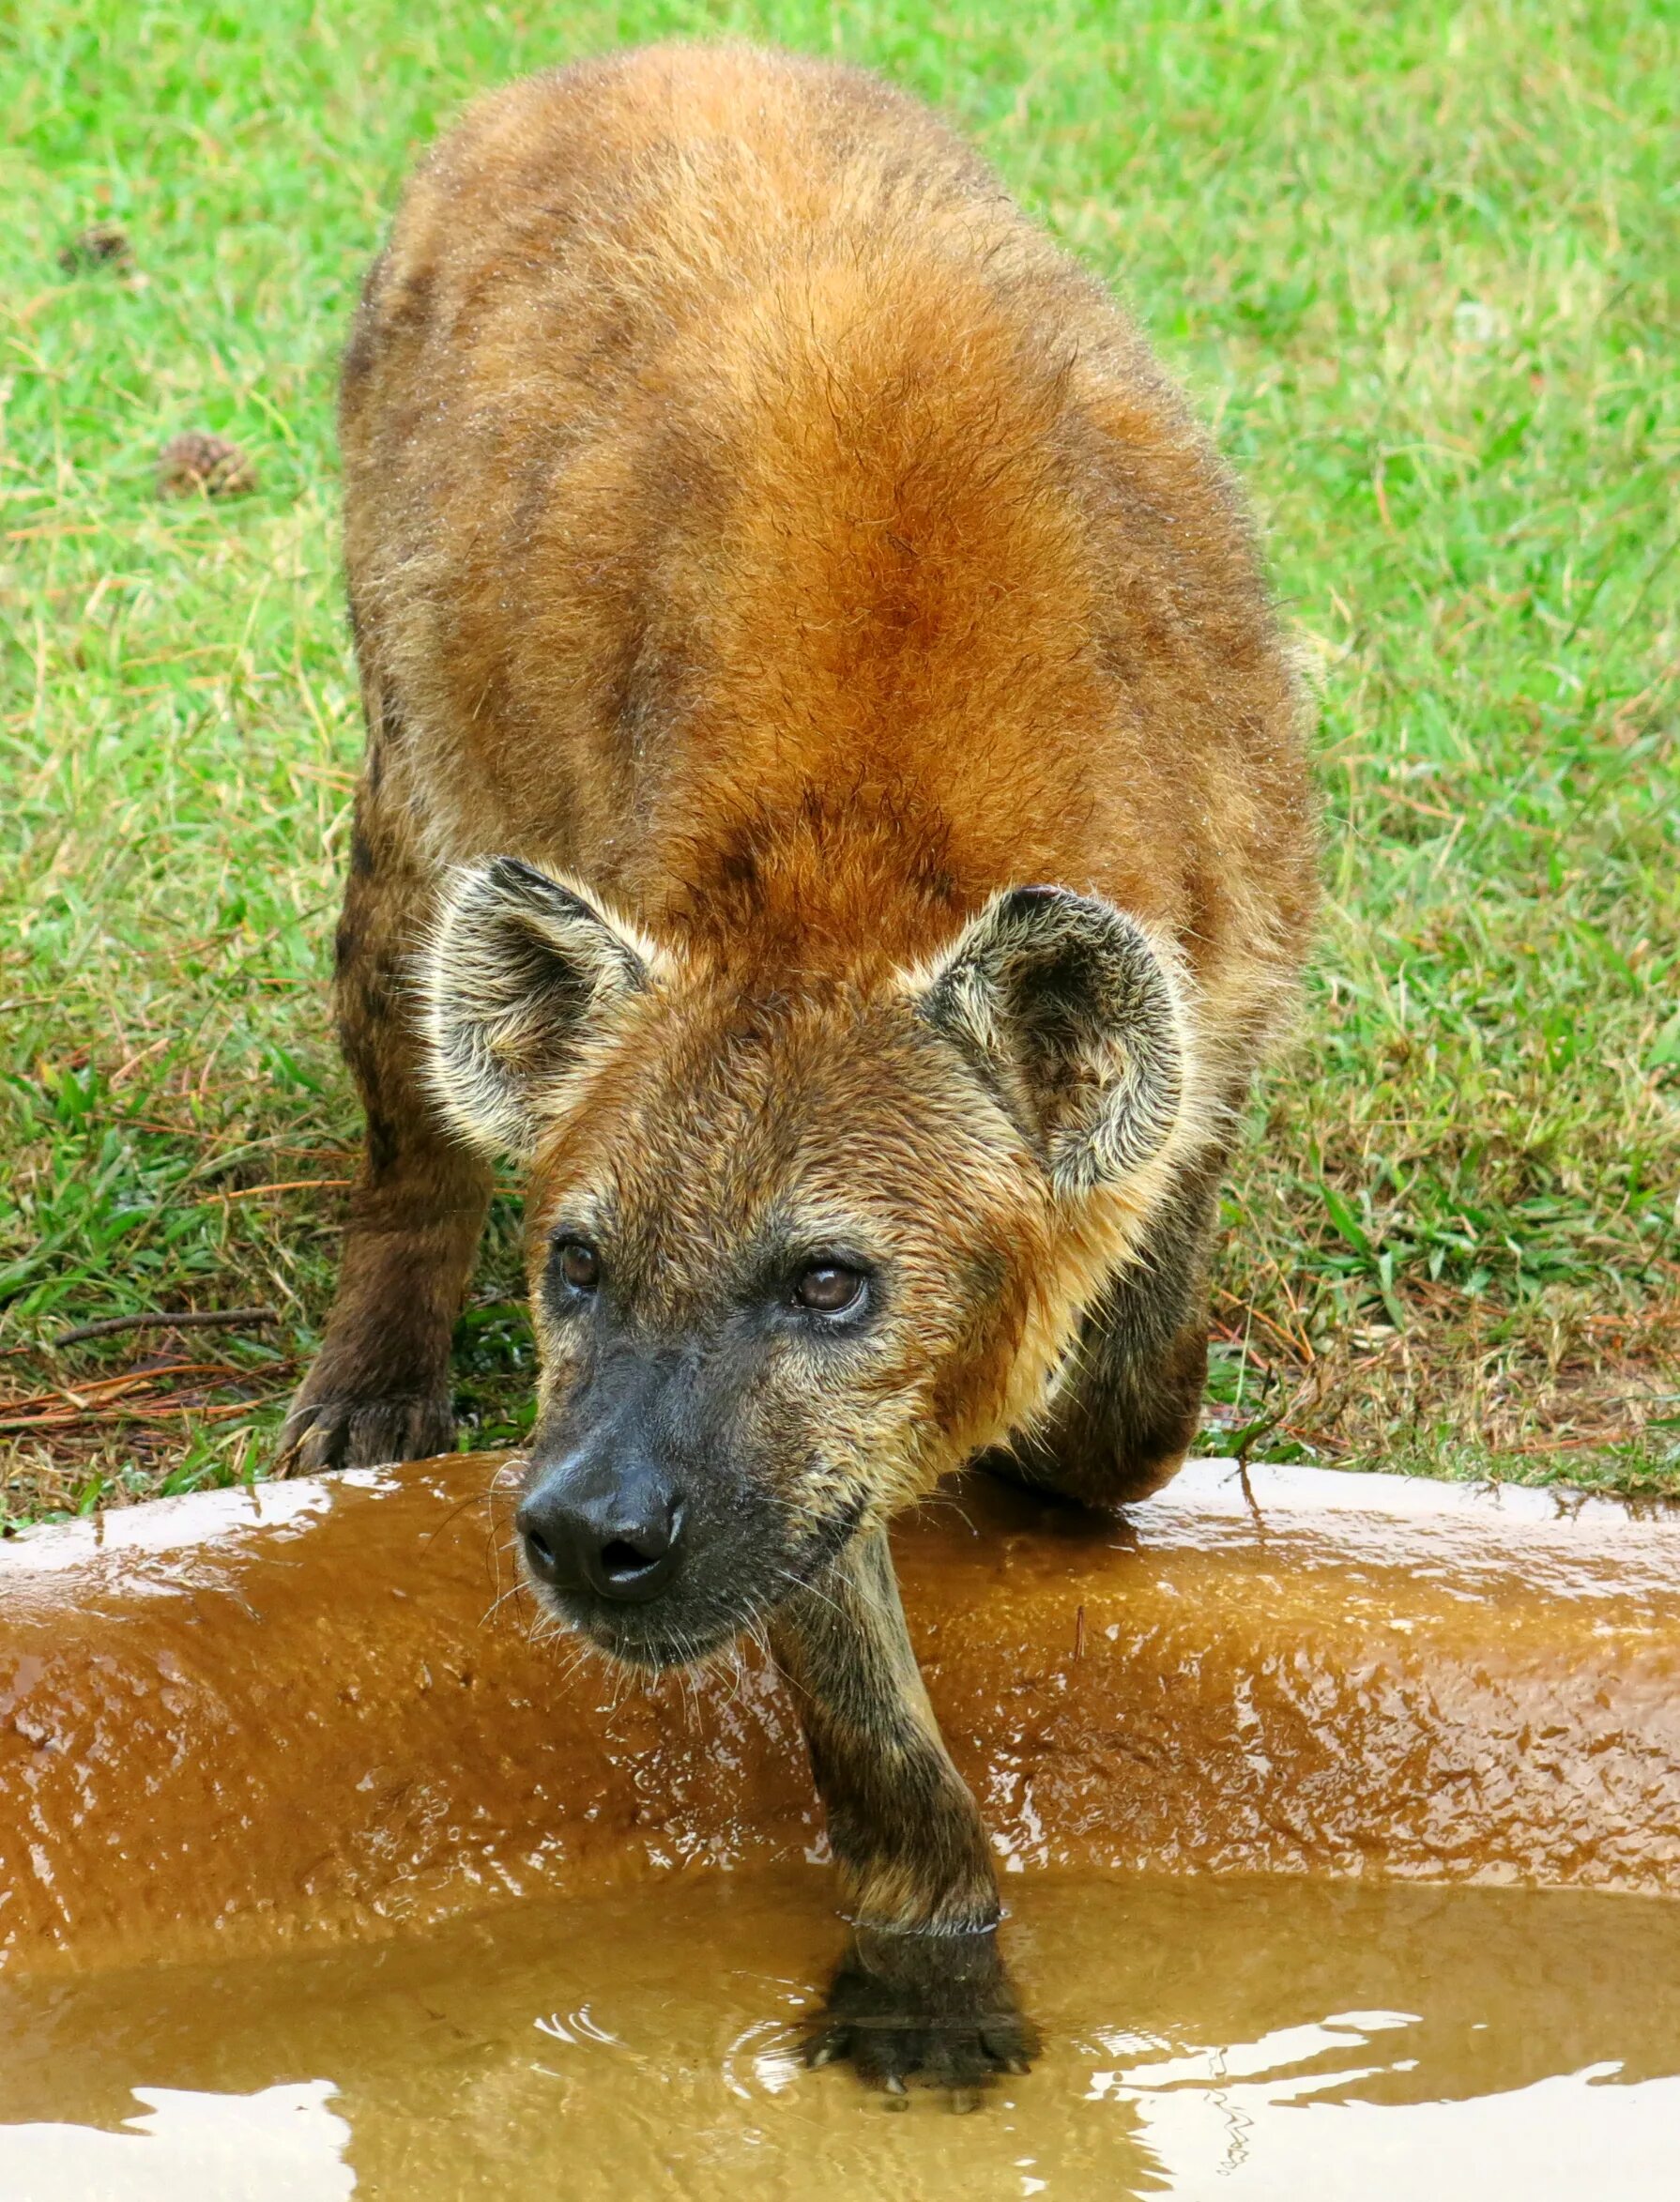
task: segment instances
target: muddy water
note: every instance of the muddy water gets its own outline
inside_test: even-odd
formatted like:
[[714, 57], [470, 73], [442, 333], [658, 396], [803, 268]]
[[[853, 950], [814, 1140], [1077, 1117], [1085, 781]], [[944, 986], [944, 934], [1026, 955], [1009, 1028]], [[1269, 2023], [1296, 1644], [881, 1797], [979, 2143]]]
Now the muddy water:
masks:
[[0, 1988], [0, 2202], [978, 2202], [1035, 2195], [1077, 2202], [1171, 2194], [1205, 2202], [1444, 2202], [1518, 2194], [1532, 2202], [1655, 2202], [1674, 2196], [1680, 2111], [1680, 1906], [1635, 1897], [1338, 1885], [1280, 1879], [1131, 1881], [1050, 1873], [1014, 1885], [1016, 1968], [1048, 2039], [1040, 2066], [964, 2118], [930, 2095], [894, 2115], [842, 2071], [802, 2072], [792, 2048], [833, 1949], [819, 1876], [792, 1869], [506, 1911], [425, 1937], [308, 1957]]

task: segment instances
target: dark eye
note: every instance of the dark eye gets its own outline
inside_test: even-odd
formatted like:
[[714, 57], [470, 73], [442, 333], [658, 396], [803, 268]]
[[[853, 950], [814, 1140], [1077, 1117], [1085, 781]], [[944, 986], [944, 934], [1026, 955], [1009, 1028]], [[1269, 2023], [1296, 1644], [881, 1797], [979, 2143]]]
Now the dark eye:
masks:
[[599, 1284], [601, 1270], [600, 1257], [594, 1247], [580, 1240], [562, 1241], [556, 1250], [555, 1261], [560, 1276], [568, 1286], [580, 1292], [593, 1292]]
[[804, 1267], [794, 1284], [793, 1298], [797, 1305], [811, 1311], [832, 1315], [849, 1311], [862, 1303], [868, 1282], [864, 1274], [852, 1266], [832, 1261], [817, 1261]]

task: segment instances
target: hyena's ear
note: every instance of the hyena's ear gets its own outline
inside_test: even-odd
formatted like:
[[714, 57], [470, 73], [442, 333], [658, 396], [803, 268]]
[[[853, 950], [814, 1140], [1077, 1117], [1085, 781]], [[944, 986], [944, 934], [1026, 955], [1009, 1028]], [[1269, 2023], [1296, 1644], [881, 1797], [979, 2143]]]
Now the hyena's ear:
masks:
[[919, 985], [919, 1012], [974, 1062], [1038, 1148], [1058, 1191], [1073, 1195], [1124, 1176], [1153, 1157], [1179, 1119], [1184, 1075], [1184, 1018], [1178, 986], [1138, 923], [1106, 901], [1053, 886], [1005, 890], [972, 919]]
[[588, 1043], [607, 1030], [616, 1011], [650, 986], [657, 951], [624, 922], [598, 909], [585, 895], [509, 857], [454, 872], [420, 959], [419, 976], [429, 1087], [440, 1112], [462, 1138], [485, 1152], [529, 1153], [556, 1091]]

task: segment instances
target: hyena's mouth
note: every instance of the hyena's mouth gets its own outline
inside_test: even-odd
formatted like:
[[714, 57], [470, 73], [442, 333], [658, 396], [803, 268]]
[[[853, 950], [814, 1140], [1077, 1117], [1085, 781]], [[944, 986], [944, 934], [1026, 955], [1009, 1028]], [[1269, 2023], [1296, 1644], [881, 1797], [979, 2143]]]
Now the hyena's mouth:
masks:
[[694, 1666], [735, 1642], [750, 1625], [750, 1621], [697, 1632], [651, 1620], [608, 1624], [598, 1617], [573, 1627], [598, 1651], [614, 1663], [641, 1672], [658, 1672]]
[[690, 1577], [661, 1597], [642, 1604], [617, 1604], [534, 1580], [530, 1583], [541, 1607], [608, 1660], [644, 1672], [695, 1665], [756, 1629], [780, 1601], [780, 1570], [771, 1570], [770, 1583], [761, 1587], [751, 1578], [703, 1584]]
[[528, 1577], [527, 1582], [542, 1613], [559, 1622], [568, 1632], [610, 1661], [644, 1671], [694, 1664], [722, 1647], [751, 1625], [752, 1616], [738, 1620], [725, 1613], [710, 1612], [702, 1616], [668, 1610], [664, 1603], [651, 1608], [609, 1609]]

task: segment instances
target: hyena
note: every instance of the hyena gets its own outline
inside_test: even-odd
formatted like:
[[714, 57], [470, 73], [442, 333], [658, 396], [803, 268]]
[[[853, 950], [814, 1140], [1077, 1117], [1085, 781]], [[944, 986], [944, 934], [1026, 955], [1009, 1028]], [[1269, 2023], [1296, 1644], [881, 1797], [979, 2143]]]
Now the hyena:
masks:
[[899, 2090], [910, 2074], [963, 2088], [1025, 2062], [1031, 2037], [997, 1950], [999, 1898], [986, 1830], [940, 1739], [906, 1629], [887, 1542], [892, 1518], [969, 1460], [1102, 1506], [1155, 1491], [1186, 1455], [1205, 1379], [1209, 1258], [1222, 1163], [1258, 1055], [1291, 996], [1313, 906], [1314, 836], [1299, 696], [1234, 484], [1130, 323], [931, 113], [862, 72], [747, 49], [664, 47], [542, 75], [484, 99], [419, 167], [366, 283], [342, 375], [347, 578], [369, 735], [336, 959], [339, 1028], [367, 1114], [336, 1306], [281, 1444], [307, 1470], [431, 1454], [453, 1444], [448, 1353], [500, 1150], [522, 1158], [539, 1399], [515, 1526], [535, 1595], [614, 1659], [656, 1670], [767, 1633], [803, 1718], [851, 1934], [811, 2047]]

